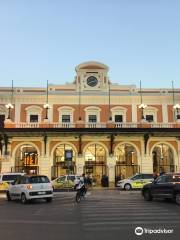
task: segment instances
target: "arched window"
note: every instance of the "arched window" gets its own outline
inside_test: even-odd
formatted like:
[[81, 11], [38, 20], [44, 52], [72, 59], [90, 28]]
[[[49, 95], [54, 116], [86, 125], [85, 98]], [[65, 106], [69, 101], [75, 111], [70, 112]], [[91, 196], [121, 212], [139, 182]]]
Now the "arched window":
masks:
[[92, 162], [101, 163], [105, 163], [106, 159], [106, 152], [104, 147], [99, 144], [93, 144], [89, 146], [88, 146], [85, 152], [85, 161], [87, 162], [91, 161]]
[[[61, 144], [57, 146], [53, 154], [53, 159], [52, 176], [54, 177], [58, 177], [61, 175], [69, 174], [69, 173], [73, 174], [75, 173], [75, 169], [76, 153], [74, 149], [71, 145], [67, 144]], [[71, 158], [67, 158], [67, 156], [71, 156]]]
[[94, 144], [89, 145], [85, 150], [84, 154], [85, 158], [85, 162], [84, 171], [85, 173], [91, 175], [92, 178], [95, 185], [99, 185], [101, 182], [102, 177], [103, 175], [107, 175], [106, 158], [106, 150], [102, 145], [94, 143]]
[[175, 171], [174, 160], [173, 152], [171, 148], [167, 145], [162, 143], [157, 145], [153, 148], [152, 156], [153, 160], [153, 172], [159, 173], [164, 172], [173, 172]]
[[130, 144], [126, 143], [118, 145], [115, 149], [116, 165], [116, 178], [123, 179], [133, 175], [134, 174], [140, 171], [139, 170], [137, 155], [137, 152], [134, 146]]
[[17, 148], [15, 155], [15, 167], [14, 171], [17, 172], [24, 172], [28, 174], [37, 174], [38, 172], [38, 153], [36, 148], [30, 144], [24, 144]]

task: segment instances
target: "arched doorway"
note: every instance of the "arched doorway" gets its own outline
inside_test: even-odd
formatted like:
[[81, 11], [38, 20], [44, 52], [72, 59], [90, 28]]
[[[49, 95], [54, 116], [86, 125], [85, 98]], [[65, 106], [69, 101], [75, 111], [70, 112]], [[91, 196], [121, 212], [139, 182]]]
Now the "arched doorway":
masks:
[[59, 144], [54, 151], [53, 156], [53, 161], [52, 174], [52, 178], [55, 178], [60, 176], [61, 175], [71, 174], [75, 174], [75, 169], [76, 153], [74, 149], [71, 145], [67, 144]]
[[159, 144], [154, 147], [152, 152], [153, 164], [153, 172], [159, 173], [164, 172], [173, 172], [177, 169], [175, 169], [174, 161], [174, 157], [173, 152], [171, 148], [171, 147], [166, 144], [162, 143], [163, 144]]
[[38, 161], [38, 153], [36, 148], [30, 144], [25, 144], [18, 147], [15, 153], [15, 166], [13, 170], [11, 171], [18, 172], [24, 172], [28, 174], [36, 174], [39, 172]]
[[98, 144], [90, 144], [86, 149], [84, 154], [85, 158], [85, 163], [84, 170], [85, 174], [89, 174], [92, 178], [95, 185], [97, 185], [101, 184], [101, 180], [103, 175], [107, 175], [106, 158], [106, 151], [104, 147], [102, 145]]
[[115, 149], [116, 164], [115, 173], [116, 181], [127, 178], [132, 175], [139, 172], [140, 168], [139, 168], [137, 156], [137, 152], [134, 146], [130, 144], [126, 143], [125, 143], [117, 146]]

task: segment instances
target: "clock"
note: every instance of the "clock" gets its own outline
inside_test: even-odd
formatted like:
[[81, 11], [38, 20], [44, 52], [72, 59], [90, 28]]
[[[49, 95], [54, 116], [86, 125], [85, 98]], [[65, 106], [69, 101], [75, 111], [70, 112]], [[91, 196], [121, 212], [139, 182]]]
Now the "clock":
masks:
[[95, 87], [98, 83], [98, 81], [96, 77], [94, 76], [89, 76], [87, 79], [87, 85], [91, 87]]

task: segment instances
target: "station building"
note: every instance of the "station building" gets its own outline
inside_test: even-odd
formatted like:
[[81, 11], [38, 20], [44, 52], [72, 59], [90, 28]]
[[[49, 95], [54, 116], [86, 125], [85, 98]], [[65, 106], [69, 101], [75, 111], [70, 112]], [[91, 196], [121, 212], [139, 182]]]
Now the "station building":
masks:
[[128, 177], [136, 173], [171, 172], [180, 172], [180, 89], [152, 89], [139, 88], [134, 85], [122, 85], [114, 83], [108, 76], [109, 67], [104, 64], [92, 61], [80, 64], [75, 69], [77, 73], [73, 82], [63, 85], [48, 84], [47, 88], [17, 87], [0, 87], [0, 172], [6, 172], [23, 171], [29, 173], [45, 174], [52, 178], [69, 173], [81, 174], [90, 173], [98, 185], [103, 175], [108, 175], [110, 183], [114, 184], [116, 179]]

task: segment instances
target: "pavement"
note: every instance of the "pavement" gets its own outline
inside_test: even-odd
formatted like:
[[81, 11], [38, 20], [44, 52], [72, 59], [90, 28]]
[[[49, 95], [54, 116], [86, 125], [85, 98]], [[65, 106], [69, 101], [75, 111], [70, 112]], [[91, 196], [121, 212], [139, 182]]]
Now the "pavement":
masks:
[[[75, 201], [75, 192], [61, 192], [55, 193], [54, 200], [51, 204], [43, 201], [38, 201], [30, 204], [24, 205], [18, 202], [7, 202], [3, 194], [0, 195], [0, 239], [13, 240], [23, 239], [24, 240], [74, 240], [78, 239], [85, 240], [112, 240], [120, 239], [124, 240], [141, 239], [173, 239], [178, 240], [180, 235], [180, 207], [171, 202], [157, 200], [150, 202], [146, 202], [141, 196], [140, 191], [129, 191], [131, 192], [112, 190], [97, 190], [88, 191], [87, 197], [78, 204]], [[145, 233], [146, 230], [159, 230], [173, 230], [173, 233]], [[135, 234], [135, 228], [139, 227], [143, 229], [143, 234], [139, 236]]]

